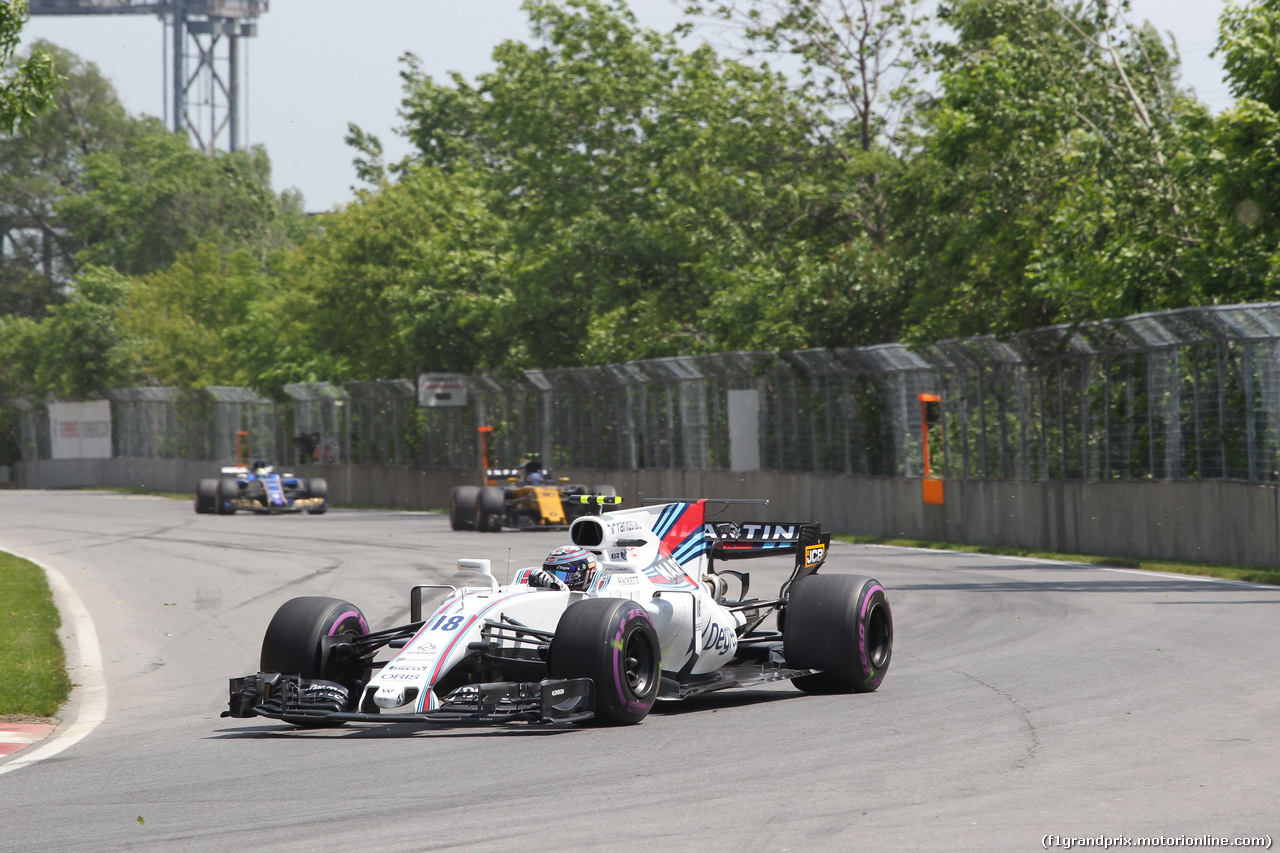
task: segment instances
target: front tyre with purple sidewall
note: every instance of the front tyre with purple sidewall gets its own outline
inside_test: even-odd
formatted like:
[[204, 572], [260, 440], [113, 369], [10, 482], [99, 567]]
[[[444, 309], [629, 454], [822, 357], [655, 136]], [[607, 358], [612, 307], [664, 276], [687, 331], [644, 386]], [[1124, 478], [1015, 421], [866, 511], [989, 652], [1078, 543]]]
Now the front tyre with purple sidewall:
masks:
[[820, 670], [813, 674], [792, 678], [795, 687], [810, 693], [872, 692], [880, 686], [890, 664], [893, 634], [891, 611], [882, 585], [874, 579], [852, 575], [813, 575], [802, 578], [795, 586], [788, 601], [784, 626], [784, 653], [788, 668]]
[[346, 601], [327, 597], [309, 596], [290, 599], [277, 610], [267, 628], [262, 645], [260, 661], [260, 671], [299, 675], [305, 679], [323, 679], [335, 682], [347, 688], [353, 705], [358, 701], [364, 678], [365, 663], [354, 654], [349, 643], [351, 639], [369, 633], [368, 621], [356, 606]]
[[560, 619], [548, 653], [548, 675], [552, 678], [591, 678], [595, 687], [595, 719], [607, 725], [637, 724], [649, 713], [656, 699], [661, 675], [661, 653], [655, 628], [645, 609], [633, 601], [621, 599], [587, 599], [569, 606]]

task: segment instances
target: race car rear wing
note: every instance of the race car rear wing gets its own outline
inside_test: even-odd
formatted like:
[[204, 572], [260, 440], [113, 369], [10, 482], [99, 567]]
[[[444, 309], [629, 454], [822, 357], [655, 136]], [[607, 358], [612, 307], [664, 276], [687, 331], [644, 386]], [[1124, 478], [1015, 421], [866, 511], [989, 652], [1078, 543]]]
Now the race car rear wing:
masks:
[[[813, 573], [823, 564], [829, 551], [831, 534], [822, 531], [819, 523], [775, 523], [738, 524], [729, 523], [707, 524], [707, 537], [710, 541], [708, 552], [708, 572], [717, 573], [714, 562], [718, 559], [728, 561], [789, 554], [794, 554], [794, 567], [789, 577], [780, 589], [779, 598], [786, 599], [788, 590], [801, 578]], [[750, 581], [750, 573], [719, 569], [718, 574], [735, 576], [741, 584], [740, 598], [746, 599]]]
[[710, 560], [735, 560], [791, 554], [796, 554], [796, 579], [817, 570], [825, 560], [829, 548], [830, 533], [823, 533], [819, 522], [742, 524], [724, 523], [708, 524], [707, 538], [711, 541]]
[[[708, 569], [713, 570], [715, 559], [734, 560], [796, 554], [796, 568], [791, 583], [817, 570], [825, 560], [829, 549], [831, 534], [822, 532], [820, 522], [761, 522], [753, 523], [713, 522], [707, 521], [704, 525], [704, 537], [707, 542]], [[673, 503], [702, 504], [707, 517], [719, 514], [735, 505], [751, 504], [769, 506], [769, 500], [753, 499], [651, 499], [642, 500], [642, 506]]]

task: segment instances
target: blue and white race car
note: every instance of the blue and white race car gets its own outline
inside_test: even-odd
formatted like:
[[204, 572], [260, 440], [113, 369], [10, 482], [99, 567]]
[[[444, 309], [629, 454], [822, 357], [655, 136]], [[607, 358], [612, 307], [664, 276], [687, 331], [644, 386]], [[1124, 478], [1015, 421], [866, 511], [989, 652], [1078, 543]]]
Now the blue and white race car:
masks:
[[[458, 567], [475, 577], [475, 586], [417, 585], [410, 590], [410, 624], [372, 631], [360, 609], [347, 601], [323, 597], [294, 598], [280, 607], [265, 632], [258, 673], [231, 679], [228, 717], [270, 717], [301, 726], [323, 726], [354, 722], [461, 724], [514, 722], [635, 724], [646, 716], [657, 701], [786, 679], [805, 692], [874, 692], [886, 674], [892, 652], [893, 622], [884, 588], [875, 579], [847, 574], [819, 574], [831, 541], [817, 523], [732, 524], [708, 521], [706, 499], [624, 509], [575, 518], [569, 534], [574, 545], [555, 550], [544, 565], [519, 569], [511, 583], [501, 586], [484, 559], [459, 560]], [[748, 598], [749, 574], [724, 567], [735, 560], [789, 556], [794, 566], [775, 598]], [[427, 594], [445, 595], [430, 613], [423, 606]], [[618, 498], [581, 496], [600, 507]], [[762, 626], [774, 614], [777, 630]]]
[[234, 514], [238, 509], [266, 514], [306, 511], [314, 515], [323, 514], [328, 508], [326, 480], [319, 478], [302, 478], [289, 473], [278, 473], [264, 461], [256, 461], [252, 467], [240, 466], [223, 467], [219, 478], [200, 479], [195, 490], [195, 512], [199, 514], [214, 513], [222, 515]]

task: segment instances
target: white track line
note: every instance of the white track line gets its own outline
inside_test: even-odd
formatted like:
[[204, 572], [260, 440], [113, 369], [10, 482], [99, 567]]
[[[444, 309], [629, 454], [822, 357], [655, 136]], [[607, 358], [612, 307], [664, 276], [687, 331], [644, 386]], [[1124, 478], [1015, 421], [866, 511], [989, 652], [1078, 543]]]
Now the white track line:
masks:
[[47, 759], [74, 745], [88, 735], [105, 719], [107, 708], [107, 689], [102, 667], [102, 658], [94, 624], [88, 610], [62, 574], [53, 568], [28, 557], [8, 551], [41, 567], [45, 572], [64, 623], [68, 622], [75, 640], [75, 648], [68, 651], [70, 658], [68, 670], [78, 685], [74, 690], [76, 718], [69, 726], [62, 727], [38, 746], [28, 747], [15, 755], [21, 756], [0, 765], [0, 775]]

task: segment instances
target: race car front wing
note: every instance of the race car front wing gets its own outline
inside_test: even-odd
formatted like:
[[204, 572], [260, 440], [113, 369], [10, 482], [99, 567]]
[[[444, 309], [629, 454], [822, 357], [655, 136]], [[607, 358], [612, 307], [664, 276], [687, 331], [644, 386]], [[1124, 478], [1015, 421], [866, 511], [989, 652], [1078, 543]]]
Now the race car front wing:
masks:
[[349, 696], [348, 688], [334, 682], [278, 673], [260, 673], [230, 680], [230, 704], [220, 716], [243, 718], [262, 716], [304, 726], [351, 722], [396, 723], [422, 723], [451, 726], [522, 722], [538, 724], [563, 724], [587, 721], [594, 717], [594, 683], [589, 679], [545, 679], [540, 682], [495, 682], [461, 686], [450, 692], [435, 710], [414, 714], [347, 711]]
[[326, 506], [326, 498], [295, 498], [292, 503], [285, 503], [275, 504], [254, 498], [236, 497], [229, 502], [238, 510], [250, 511], [263, 514], [284, 513], [315, 509]]

